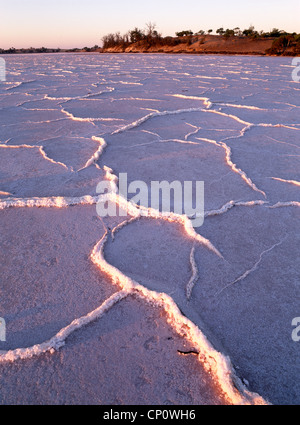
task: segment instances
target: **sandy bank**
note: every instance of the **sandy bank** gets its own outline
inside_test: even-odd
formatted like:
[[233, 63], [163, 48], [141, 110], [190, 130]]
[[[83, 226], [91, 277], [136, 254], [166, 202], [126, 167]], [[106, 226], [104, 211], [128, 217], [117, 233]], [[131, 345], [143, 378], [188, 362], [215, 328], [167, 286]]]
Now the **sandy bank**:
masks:
[[[128, 53], [181, 53], [232, 54], [242, 54], [265, 55], [265, 51], [270, 48], [271, 48], [274, 38], [262, 39], [252, 39], [245, 37], [231, 37], [227, 39], [218, 36], [208, 35], [206, 36], [194, 36], [189, 41], [187, 37], [184, 37], [176, 41], [182, 41], [175, 45], [170, 45], [159, 43], [154, 45], [150, 45], [144, 42], [140, 42], [134, 43], [125, 48], [121, 46], [110, 48], [103, 50], [104, 53], [119, 53], [123, 52]], [[173, 40], [177, 40], [174, 37]]]

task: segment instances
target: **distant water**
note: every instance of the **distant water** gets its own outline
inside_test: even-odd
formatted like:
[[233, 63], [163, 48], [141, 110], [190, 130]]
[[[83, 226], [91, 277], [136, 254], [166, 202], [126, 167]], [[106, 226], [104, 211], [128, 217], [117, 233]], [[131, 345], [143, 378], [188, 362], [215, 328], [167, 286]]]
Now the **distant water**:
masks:
[[[299, 343], [292, 341], [292, 319], [300, 315], [299, 301], [300, 266], [299, 262], [300, 152], [299, 83], [293, 81], [291, 58], [239, 56], [158, 55], [41, 54], [2, 56], [6, 61], [6, 81], [0, 83], [0, 209], [34, 207], [66, 207], [78, 204], [97, 204], [97, 183], [103, 180], [115, 182], [120, 173], [127, 173], [128, 182], [143, 181], [149, 186], [151, 181], [205, 181], [205, 218], [203, 226], [193, 229], [185, 216], [164, 217], [152, 209], [150, 217], [138, 220], [142, 211], [130, 204], [129, 218], [119, 224], [87, 254], [95, 264], [120, 284], [121, 289], [88, 319], [82, 318], [44, 345], [17, 351], [18, 344], [1, 343], [1, 350], [14, 349], [8, 354], [2, 353], [1, 360], [31, 357], [59, 347], [73, 330], [98, 317], [129, 292], [136, 290], [157, 304], [165, 303], [172, 324], [178, 331], [184, 320], [191, 320], [189, 338], [205, 352], [216, 379], [235, 403], [232, 384], [226, 380], [228, 375], [237, 373], [250, 400], [246, 387], [271, 403], [300, 404], [300, 377]], [[126, 199], [113, 199], [126, 209]], [[160, 293], [167, 294], [165, 299], [158, 298]]]

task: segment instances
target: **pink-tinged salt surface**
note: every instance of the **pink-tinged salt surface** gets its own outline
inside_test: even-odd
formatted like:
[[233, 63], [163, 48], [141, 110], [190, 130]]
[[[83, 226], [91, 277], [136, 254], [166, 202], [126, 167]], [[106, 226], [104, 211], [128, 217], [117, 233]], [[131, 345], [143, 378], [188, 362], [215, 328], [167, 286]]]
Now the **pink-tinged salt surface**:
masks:
[[[16, 55], [7, 57], [7, 81], [0, 84], [0, 238], [1, 250], [0, 273], [0, 315], [6, 321], [6, 341], [0, 341], [0, 404], [299, 404], [299, 345], [291, 339], [292, 319], [299, 316], [299, 209], [300, 203], [299, 84], [292, 82], [288, 58], [128, 55]], [[100, 200], [95, 188], [101, 180], [117, 182], [118, 173], [127, 173], [128, 181], [205, 181], [205, 222], [195, 230], [187, 217], [139, 208], [117, 195], [102, 197], [129, 211], [126, 217], [99, 218], [95, 204]]]

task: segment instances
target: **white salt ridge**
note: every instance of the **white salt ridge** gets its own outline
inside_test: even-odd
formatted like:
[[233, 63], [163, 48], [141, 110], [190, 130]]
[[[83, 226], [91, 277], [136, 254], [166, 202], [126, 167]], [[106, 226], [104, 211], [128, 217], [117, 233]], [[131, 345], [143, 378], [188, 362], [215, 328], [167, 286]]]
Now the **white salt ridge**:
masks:
[[[92, 205], [98, 202], [105, 202], [109, 201], [113, 202], [117, 202], [128, 211], [128, 213], [136, 217], [147, 217], [164, 219], [170, 221], [179, 222], [183, 224], [187, 233], [194, 239], [205, 244], [209, 242], [208, 240], [197, 234], [191, 224], [185, 224], [191, 221], [188, 217], [165, 212], [161, 213], [150, 208], [138, 207], [130, 202], [126, 202], [124, 198], [122, 203], [120, 195], [116, 199], [116, 195], [107, 194], [95, 196], [87, 195], [79, 197], [65, 197], [61, 196], [43, 197], [19, 198], [5, 198], [0, 200], [0, 210], [11, 208], [41, 207], [50, 208], [65, 208], [69, 206], [82, 205]], [[253, 201], [230, 201], [223, 206], [218, 210], [213, 210], [205, 212], [205, 217], [222, 214], [228, 211], [235, 206], [245, 206], [262, 205], [267, 203], [266, 201], [257, 200]], [[296, 201], [289, 201], [285, 202], [279, 202], [267, 208], [274, 208], [294, 206], [300, 207], [300, 202]], [[218, 256], [222, 257], [218, 250], [209, 243], [208, 245]], [[8, 192], [0, 192], [4, 195], [12, 195]]]
[[282, 201], [278, 202], [274, 205], [273, 206], [269, 206], [269, 208], [276, 208], [287, 207], [291, 207], [289, 206], [294, 207], [292, 206], [300, 207], [300, 202], [296, 201], [294, 201], [280, 202]]
[[237, 122], [246, 126], [247, 127], [254, 125], [253, 123], [249, 122], [246, 121], [241, 119], [237, 116], [232, 114], [228, 114], [224, 112], [219, 111], [211, 109], [207, 110], [204, 109], [204, 111], [222, 116], [227, 117]]
[[156, 142], [162, 143], [166, 143], [170, 142], [184, 144], [198, 145], [198, 143], [196, 142], [186, 140], [186, 139], [184, 140], [172, 138], [173, 139], [162, 139]]
[[113, 241], [116, 233], [124, 227], [137, 220], [139, 218], [137, 217], [132, 217], [132, 218], [125, 220], [124, 221], [120, 223], [111, 230], [111, 235]]
[[267, 202], [262, 200], [244, 201], [236, 201], [232, 200], [224, 204], [220, 209], [214, 210], [212, 210], [205, 212], [205, 217], [209, 217], [223, 214], [230, 210], [231, 209], [236, 206], [245, 206], [249, 207], [257, 205], [263, 205], [267, 203]]
[[231, 149], [227, 144], [223, 142], [219, 142], [220, 146], [221, 146], [225, 149], [226, 157], [226, 161], [233, 171], [240, 175], [243, 180], [255, 191], [261, 193], [266, 199], [266, 193], [263, 191], [257, 188], [257, 187], [247, 175], [244, 171], [239, 168], [232, 162], [231, 157], [232, 153]]
[[58, 97], [50, 96], [46, 94], [44, 97], [44, 99], [48, 100], [63, 101], [68, 101], [74, 99], [70, 97]]
[[80, 169], [77, 171], [80, 171], [89, 167], [89, 166], [94, 165], [99, 169], [101, 169], [100, 168], [97, 163], [105, 148], [107, 146], [105, 140], [102, 138], [94, 136], [92, 136], [92, 140], [97, 141], [99, 144], [99, 146], [95, 153], [89, 158], [84, 166]]
[[186, 142], [190, 136], [195, 135], [201, 130], [201, 127], [198, 127], [193, 125], [189, 123], [185, 123], [188, 125], [194, 128], [195, 130], [186, 134], [185, 137]]
[[19, 359], [23, 360], [33, 358], [31, 357], [39, 356], [47, 352], [53, 353], [61, 348], [65, 344], [65, 340], [75, 331], [91, 323], [100, 318], [117, 303], [129, 295], [129, 291], [119, 291], [110, 297], [97, 308], [85, 316], [76, 319], [67, 326], [62, 329], [53, 337], [49, 340], [43, 343], [34, 345], [34, 346], [26, 348], [19, 348], [14, 350], [4, 351], [0, 351], [0, 363], [9, 362], [13, 362]]
[[114, 131], [112, 134], [118, 134], [134, 128], [138, 127], [145, 122], [154, 117], [170, 115], [174, 115], [189, 112], [199, 112], [205, 110], [202, 108], [188, 108], [186, 109], [182, 109], [171, 111], [169, 111], [153, 112], [129, 124], [120, 128], [120, 129]]
[[8, 91], [18, 88], [20, 88], [22, 86], [38, 81], [36, 80], [32, 80], [28, 81], [18, 82], [14, 83], [14, 85], [6, 89]]
[[[29, 120], [18, 123], [19, 124], [37, 124], [50, 123], [59, 122], [65, 120], [65, 118], [56, 118], [58, 119], [49, 120], [31, 121], [29, 121]], [[12, 127], [16, 125], [16, 123], [13, 123], [9, 124], [2, 124], [1, 126], [5, 128], [8, 127]]]
[[236, 173], [240, 175], [241, 177], [247, 184], [250, 187], [255, 191], [261, 193], [266, 199], [266, 193], [263, 191], [257, 188], [257, 187], [247, 175], [244, 171], [239, 168], [232, 162], [231, 157], [232, 154], [231, 149], [226, 143], [222, 141], [218, 142], [214, 140], [205, 138], [200, 138], [198, 137], [195, 139], [210, 143], [223, 148], [225, 151], [225, 158], [226, 162], [231, 169]]
[[297, 186], [299, 186], [300, 188], [300, 182], [295, 180], [287, 180], [280, 178], [270, 177], [274, 180], [290, 184]]
[[227, 78], [223, 77], [214, 77], [203, 75], [197, 75], [196, 78], [212, 79], [217, 80], [227, 80]]
[[74, 115], [67, 111], [63, 108], [61, 108], [61, 112], [67, 116], [67, 118], [71, 119], [73, 121], [84, 122], [88, 122], [92, 124], [93, 125], [95, 125], [93, 121], [99, 121], [99, 119], [87, 118], [75, 117]]
[[159, 99], [149, 98], [134, 97], [130, 96], [131, 97], [126, 97], [122, 98], [112, 99], [112, 102], [125, 101], [136, 101], [134, 100], [141, 101], [160, 102], [163, 101]]
[[0, 200], [0, 210], [11, 208], [23, 208], [28, 207], [30, 208], [37, 207], [54, 208], [52, 207], [61, 208], [65, 208], [69, 206], [80, 205], [92, 205], [97, 203], [100, 198], [99, 196], [93, 196], [87, 195], [80, 197], [65, 197], [61, 196], [55, 197], [44, 197], [22, 198], [6, 198]]
[[299, 130], [299, 129], [292, 127], [294, 124], [287, 124], [279, 123], [275, 124], [267, 123], [261, 123], [255, 124], [244, 120], [235, 115], [226, 113], [221, 111], [212, 109], [213, 106], [216, 105], [232, 107], [243, 109], [264, 111], [268, 109], [265, 109], [254, 106], [252, 106], [237, 104], [229, 104], [218, 102], [211, 101], [209, 98], [203, 97], [183, 95], [179, 94], [176, 94], [172, 96], [185, 99], [198, 100], [203, 101], [207, 108], [201, 110], [204, 112], [214, 113], [223, 116], [230, 118], [241, 124], [245, 125], [247, 129], [254, 127], [272, 127], [276, 128], [280, 127]]
[[261, 111], [267, 111], [268, 109], [256, 107], [257, 106], [252, 106], [237, 104], [224, 103], [218, 102], [213, 102], [213, 103], [221, 106], [225, 106], [230, 107], [242, 109], [254, 110]]
[[51, 158], [47, 156], [46, 152], [44, 150], [43, 146], [39, 145], [28, 145], [24, 144], [20, 145], [11, 145], [3, 144], [5, 145], [0, 144], [0, 148], [15, 149], [25, 148], [28, 149], [37, 149], [40, 153], [44, 159], [52, 163], [63, 167], [67, 170], [69, 170], [69, 167], [65, 166], [67, 165], [61, 162], [57, 161], [56, 161]]
[[126, 85], [137, 85], [141, 86], [143, 85], [142, 83], [134, 82], [119, 81], [116, 83]]
[[[291, 128], [283, 124], [274, 124], [276, 125], [266, 123], [254, 124], [250, 122], [245, 121], [241, 119], [235, 115], [229, 114], [211, 109], [203, 108], [188, 108], [186, 109], [182, 109], [170, 111], [155, 111], [137, 120], [114, 131], [112, 134], [118, 134], [134, 128], [136, 128], [152, 118], [160, 116], [173, 115], [191, 112], [202, 112], [211, 113], [230, 118], [246, 127], [241, 130], [241, 137], [245, 131], [252, 127], [258, 126], [271, 127], [282, 127]], [[177, 97], [189, 98], [188, 96], [178, 95], [173, 95]], [[207, 98], [196, 98], [199, 100], [209, 99]], [[207, 105], [211, 102], [207, 101]], [[83, 120], [88, 120], [87, 118]]]
[[206, 97], [194, 96], [178, 94], [175, 94], [171, 96], [184, 99], [195, 100], [197, 100], [202, 101], [204, 105], [205, 105], [207, 109], [211, 107], [212, 107], [213, 103]]

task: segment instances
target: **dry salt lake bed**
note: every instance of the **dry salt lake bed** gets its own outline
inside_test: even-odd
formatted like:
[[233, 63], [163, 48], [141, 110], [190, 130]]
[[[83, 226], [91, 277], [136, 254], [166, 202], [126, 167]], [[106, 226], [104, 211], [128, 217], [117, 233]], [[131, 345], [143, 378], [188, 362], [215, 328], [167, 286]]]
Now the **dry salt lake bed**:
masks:
[[[6, 81], [0, 83], [0, 308], [2, 339], [0, 343], [0, 404], [147, 404], [151, 405], [246, 404], [300, 404], [300, 344], [292, 336], [292, 320], [300, 315], [299, 211], [300, 203], [300, 84], [292, 80], [291, 58], [241, 56], [60, 54], [2, 56], [6, 61]], [[185, 215], [162, 214], [152, 209], [149, 214], [120, 196], [108, 198], [125, 214], [105, 217], [98, 216], [96, 206], [100, 199], [96, 189], [99, 182], [106, 181], [115, 184], [120, 173], [127, 173], [128, 182], [141, 181], [150, 186], [151, 181], [204, 181], [205, 218], [202, 227], [193, 228]]]

